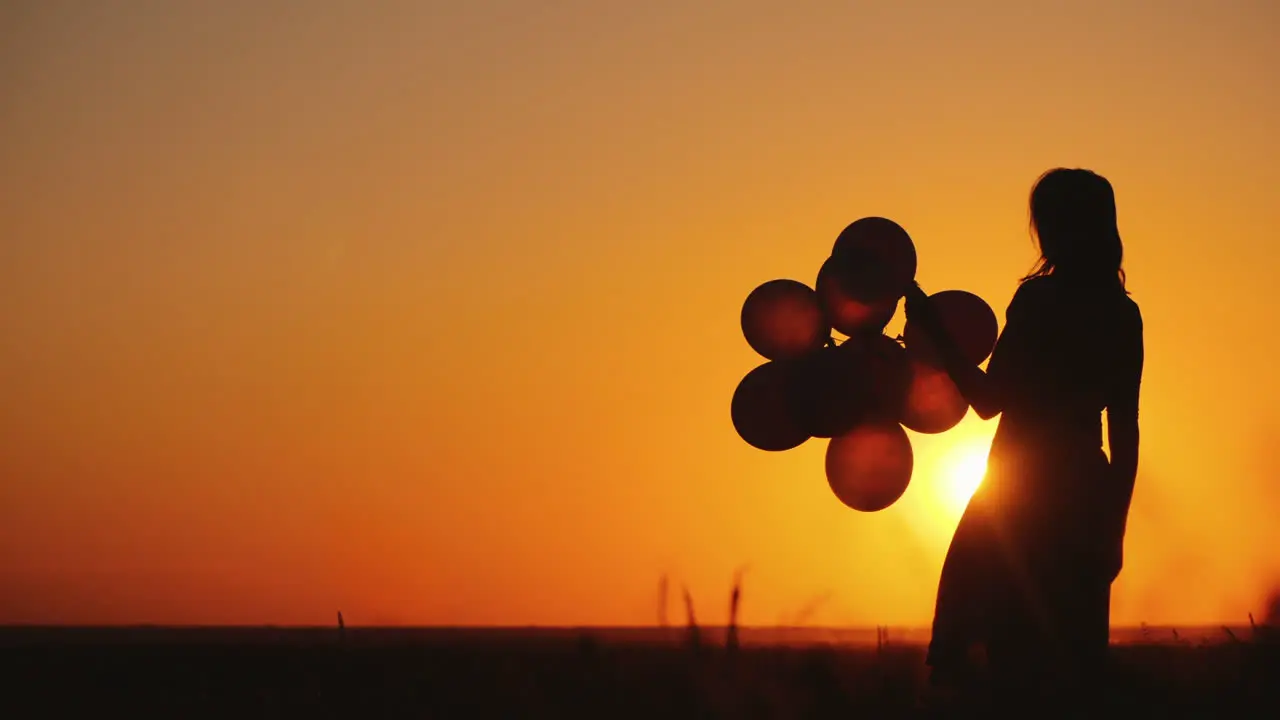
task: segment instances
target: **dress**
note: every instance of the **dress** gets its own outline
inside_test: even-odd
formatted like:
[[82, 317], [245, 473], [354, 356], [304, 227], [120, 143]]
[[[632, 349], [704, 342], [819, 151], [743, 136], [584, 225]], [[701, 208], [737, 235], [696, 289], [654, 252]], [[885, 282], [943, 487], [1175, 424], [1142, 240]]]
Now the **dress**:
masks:
[[1141, 316], [1137, 306], [1118, 284], [1073, 282], [1050, 275], [1023, 282], [1006, 312], [1006, 324], [988, 366], [988, 377], [1001, 399], [1001, 416], [989, 455], [987, 476], [967, 507], [948, 550], [939, 585], [928, 663], [937, 670], [963, 669], [972, 645], [985, 645], [991, 665], [1027, 669], [1067, 659], [1078, 667], [1098, 667], [1105, 656], [1108, 641], [1111, 574], [1108, 563], [1117, 541], [1113, 520], [1129, 502], [1109, 476], [1109, 461], [1102, 448], [1102, 411], [1107, 410], [1110, 422], [1136, 416], [1143, 357]]

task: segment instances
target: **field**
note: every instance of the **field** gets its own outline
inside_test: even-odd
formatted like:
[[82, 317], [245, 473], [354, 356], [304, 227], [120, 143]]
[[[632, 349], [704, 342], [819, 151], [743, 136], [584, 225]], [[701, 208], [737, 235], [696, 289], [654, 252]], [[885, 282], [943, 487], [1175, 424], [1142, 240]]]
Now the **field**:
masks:
[[[864, 637], [743, 630], [737, 650], [726, 648], [724, 632], [705, 628], [696, 647], [681, 630], [545, 630], [265, 629], [72, 629], [0, 628], [1, 714], [7, 718], [82, 717], [166, 717], [441, 718], [466, 717], [713, 718], [930, 717], [940, 712], [919, 707], [926, 680], [921, 639], [908, 633]], [[1114, 646], [1113, 706], [1164, 717], [1280, 717], [1280, 653], [1263, 628], [1205, 630], [1193, 637], [1167, 630], [1138, 632]], [[979, 699], [953, 707], [945, 716], [978, 711]]]

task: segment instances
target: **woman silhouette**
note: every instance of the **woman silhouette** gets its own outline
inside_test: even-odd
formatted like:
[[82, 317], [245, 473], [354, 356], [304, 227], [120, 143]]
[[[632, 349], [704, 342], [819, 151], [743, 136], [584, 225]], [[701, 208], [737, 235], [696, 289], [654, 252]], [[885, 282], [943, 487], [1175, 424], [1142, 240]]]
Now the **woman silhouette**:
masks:
[[[1110, 587], [1121, 569], [1123, 536], [1137, 468], [1139, 388], [1143, 365], [1142, 319], [1137, 305], [1127, 295], [1113, 188], [1105, 178], [1084, 169], [1054, 169], [1037, 180], [1030, 197], [1031, 228], [1042, 252], [1038, 265], [1021, 283], [1006, 313], [1006, 323], [985, 372], [967, 362], [946, 335], [919, 286], [907, 293], [906, 310], [909, 321], [922, 327], [939, 348], [948, 373], [980, 418], [1002, 415], [990, 451], [986, 478], [968, 505], [950, 545], [940, 579], [928, 660], [935, 684], [965, 677], [973, 647], [984, 645], [998, 700], [1032, 700], [1024, 693], [1055, 689], [1058, 701], [1083, 698], [1099, 687], [1108, 646]], [[1106, 410], [1110, 458], [1102, 451], [1102, 411]]]

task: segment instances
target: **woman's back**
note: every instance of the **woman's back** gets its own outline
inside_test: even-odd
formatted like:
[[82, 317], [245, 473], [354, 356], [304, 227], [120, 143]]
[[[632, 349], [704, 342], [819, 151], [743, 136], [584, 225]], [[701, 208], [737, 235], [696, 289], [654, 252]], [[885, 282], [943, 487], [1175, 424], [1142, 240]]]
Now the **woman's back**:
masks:
[[1001, 439], [1033, 444], [1037, 452], [1078, 451], [1102, 447], [1101, 413], [1108, 408], [1129, 410], [1123, 407], [1135, 377], [1132, 371], [1141, 347], [1141, 317], [1137, 306], [1118, 285], [1081, 283], [1050, 275], [1023, 282], [1010, 305], [1004, 335], [991, 360], [990, 371], [1006, 399], [998, 432], [997, 445]]

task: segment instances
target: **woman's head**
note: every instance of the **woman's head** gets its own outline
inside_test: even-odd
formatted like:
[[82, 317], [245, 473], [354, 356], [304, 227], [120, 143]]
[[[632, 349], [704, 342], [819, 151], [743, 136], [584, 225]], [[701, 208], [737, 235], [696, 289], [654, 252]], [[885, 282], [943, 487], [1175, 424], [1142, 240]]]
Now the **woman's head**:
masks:
[[1031, 229], [1038, 242], [1041, 254], [1040, 262], [1029, 277], [1057, 274], [1093, 281], [1115, 282], [1124, 287], [1123, 244], [1118, 230], [1116, 205], [1113, 187], [1105, 178], [1088, 170], [1058, 168], [1047, 172], [1039, 178], [1032, 190], [1030, 198]]

